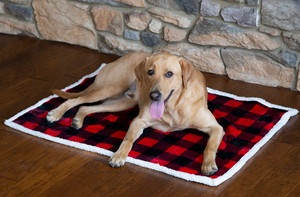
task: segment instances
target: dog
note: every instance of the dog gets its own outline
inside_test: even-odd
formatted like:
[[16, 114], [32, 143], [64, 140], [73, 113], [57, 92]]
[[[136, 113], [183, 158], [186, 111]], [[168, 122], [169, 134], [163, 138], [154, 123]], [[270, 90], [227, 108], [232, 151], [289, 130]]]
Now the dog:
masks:
[[220, 144], [224, 134], [223, 128], [218, 123], [213, 115], [208, 108], [206, 83], [203, 75], [185, 59], [166, 52], [152, 55], [148, 53], [132, 53], [124, 56], [102, 68], [95, 80], [93, 84], [83, 91], [78, 93], [70, 93], [57, 90], [52, 91], [59, 96], [68, 100], [55, 109], [49, 112], [46, 119], [51, 123], [59, 120], [67, 110], [80, 104], [87, 103], [93, 103], [97, 101], [104, 100], [101, 104], [89, 106], [81, 106], [73, 120], [71, 126], [76, 129], [81, 129], [84, 119], [89, 114], [99, 112], [115, 112], [125, 110], [138, 105], [140, 110], [138, 115], [132, 122], [123, 141], [117, 151], [113, 154], [109, 160], [109, 164], [113, 167], [119, 167], [124, 165], [127, 157], [135, 141], [143, 132], [145, 128], [150, 127], [165, 132], [169, 132], [189, 128], [193, 128], [203, 132], [210, 136], [204, 151], [203, 163], [201, 167], [201, 172], [206, 175], [213, 175], [218, 169], [215, 160], [217, 150]]

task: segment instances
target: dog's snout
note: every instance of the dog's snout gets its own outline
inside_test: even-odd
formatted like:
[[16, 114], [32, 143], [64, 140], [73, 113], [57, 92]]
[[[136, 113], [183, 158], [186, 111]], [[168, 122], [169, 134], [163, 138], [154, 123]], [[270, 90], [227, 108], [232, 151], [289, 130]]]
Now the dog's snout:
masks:
[[161, 99], [162, 95], [159, 91], [152, 91], [151, 93], [150, 91], [150, 96], [151, 100], [155, 101], [159, 101]]

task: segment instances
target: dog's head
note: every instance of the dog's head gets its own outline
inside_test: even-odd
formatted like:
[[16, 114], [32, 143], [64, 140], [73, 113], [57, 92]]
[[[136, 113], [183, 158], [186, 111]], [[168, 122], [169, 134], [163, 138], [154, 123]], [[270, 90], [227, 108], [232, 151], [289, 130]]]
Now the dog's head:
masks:
[[146, 99], [150, 100], [150, 107], [149, 109], [151, 117], [155, 119], [159, 119], [162, 117], [166, 104], [169, 100], [173, 99], [175, 94], [177, 95], [181, 92], [188, 87], [188, 82], [192, 77], [194, 70], [192, 66], [184, 59], [171, 54], [166, 52], [157, 54], [147, 57], [140, 65], [135, 68], [135, 74], [139, 85], [143, 95], [147, 95]]

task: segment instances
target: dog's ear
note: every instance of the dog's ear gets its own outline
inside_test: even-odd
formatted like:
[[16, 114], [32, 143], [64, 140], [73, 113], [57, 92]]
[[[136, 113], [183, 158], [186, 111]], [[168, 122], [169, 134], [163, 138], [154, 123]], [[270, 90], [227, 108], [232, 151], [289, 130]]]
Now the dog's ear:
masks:
[[179, 59], [179, 63], [181, 66], [182, 71], [182, 75], [183, 87], [186, 88], [188, 83], [191, 79], [194, 73], [195, 69], [191, 63], [189, 63], [186, 59], [182, 58]]
[[143, 75], [143, 69], [146, 63], [147, 59], [146, 57], [139, 65], [134, 68], [134, 72], [137, 80], [141, 85], [143, 80], [142, 73]]

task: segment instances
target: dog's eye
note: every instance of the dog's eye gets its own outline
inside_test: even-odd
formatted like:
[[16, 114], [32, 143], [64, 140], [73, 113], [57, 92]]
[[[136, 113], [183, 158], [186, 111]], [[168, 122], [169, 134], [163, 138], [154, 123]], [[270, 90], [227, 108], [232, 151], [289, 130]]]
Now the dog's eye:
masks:
[[153, 75], [154, 74], [154, 70], [150, 69], [152, 70], [148, 70], [148, 72], [147, 72], [149, 76]]
[[171, 78], [173, 76], [173, 72], [169, 71], [164, 75], [168, 78]]

